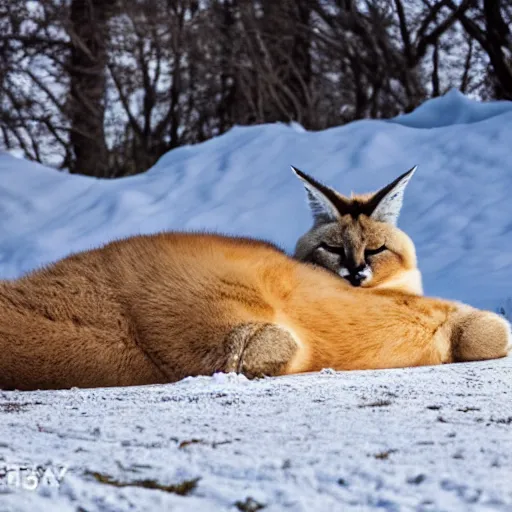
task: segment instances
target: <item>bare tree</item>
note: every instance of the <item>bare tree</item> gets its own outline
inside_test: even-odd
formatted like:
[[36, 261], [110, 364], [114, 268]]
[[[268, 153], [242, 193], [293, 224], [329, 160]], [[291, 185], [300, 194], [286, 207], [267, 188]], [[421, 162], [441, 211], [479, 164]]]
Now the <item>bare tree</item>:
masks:
[[[0, 0], [0, 24], [2, 29], [0, 35], [1, 52], [0, 103], [0, 118], [3, 141], [6, 148], [20, 148], [27, 157], [39, 161], [47, 161], [58, 166], [69, 160], [70, 149], [65, 135], [69, 128], [69, 121], [66, 114], [65, 102], [61, 98], [67, 87], [68, 79], [64, 66], [68, 44], [63, 27], [59, 22], [61, 15], [56, 7], [42, 2], [33, 2], [29, 8], [27, 3]], [[54, 152], [62, 156], [60, 160], [51, 157]]]
[[476, 2], [476, 6], [469, 12], [458, 10], [455, 2], [451, 1], [449, 3], [454, 13], [470, 37], [478, 43], [488, 56], [491, 67], [491, 76], [494, 92], [493, 96], [500, 99], [512, 100], [512, 35], [511, 31], [512, 21], [512, 0], [484, 0]]
[[0, 141], [4, 148], [20, 150], [29, 158], [74, 172], [109, 178], [142, 172], [154, 164], [163, 153], [182, 145], [200, 142], [229, 130], [233, 125], [297, 121], [308, 129], [321, 129], [363, 118], [385, 118], [409, 111], [428, 98], [444, 94], [451, 86], [477, 97], [512, 99], [512, 0], [281, 0], [38, 0], [24, 1], [0, 0]]
[[69, 23], [65, 24], [70, 41], [70, 52], [68, 69], [69, 77], [69, 96], [67, 105], [70, 121], [70, 142], [74, 156], [70, 171], [99, 177], [106, 177], [110, 174], [104, 126], [105, 117], [106, 75], [108, 59], [109, 28], [108, 23], [115, 5], [115, 0], [71, 0]]

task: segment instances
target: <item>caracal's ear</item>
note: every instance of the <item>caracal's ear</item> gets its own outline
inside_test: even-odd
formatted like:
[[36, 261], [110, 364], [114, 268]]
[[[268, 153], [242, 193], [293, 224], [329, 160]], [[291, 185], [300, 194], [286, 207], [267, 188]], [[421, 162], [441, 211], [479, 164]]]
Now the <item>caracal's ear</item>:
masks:
[[406, 187], [417, 168], [415, 165], [414, 167], [399, 177], [391, 183], [374, 194], [369, 202], [374, 208], [370, 216], [372, 219], [394, 225], [396, 226], [403, 203], [404, 192]]
[[315, 224], [322, 224], [337, 221], [340, 216], [339, 210], [334, 204], [342, 200], [335, 191], [317, 181], [310, 176], [293, 166], [290, 167], [302, 182], [307, 192], [309, 206], [313, 216]]

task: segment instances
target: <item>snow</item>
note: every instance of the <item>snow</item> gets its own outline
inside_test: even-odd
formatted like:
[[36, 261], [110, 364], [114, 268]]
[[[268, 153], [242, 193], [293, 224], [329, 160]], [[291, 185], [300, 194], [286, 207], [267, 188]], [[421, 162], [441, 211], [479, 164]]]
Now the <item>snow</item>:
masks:
[[[87, 511], [163, 510], [190, 511], [238, 510], [232, 505], [252, 497], [268, 511], [385, 510], [460, 511], [485, 510], [504, 511], [512, 509], [512, 421], [511, 400], [512, 358], [500, 361], [402, 370], [312, 374], [251, 381], [237, 375], [191, 378], [172, 385], [96, 390], [72, 390], [0, 394], [2, 453], [10, 467], [38, 464], [57, 473], [63, 465], [67, 469], [59, 487], [42, 483], [33, 491], [10, 485], [0, 486], [0, 510], [77, 510], [78, 506]], [[134, 486], [118, 487], [97, 481], [93, 473], [124, 484], [145, 479], [167, 485], [198, 479], [197, 486], [188, 497]]]
[[[402, 370], [312, 374], [254, 381], [233, 375], [193, 378], [171, 385], [127, 388], [41, 392], [0, 392], [0, 511], [238, 510], [261, 504], [268, 510], [512, 510], [512, 411], [511, 407], [512, 357], [496, 361]], [[458, 299], [512, 315], [512, 181], [512, 102], [478, 103], [453, 91], [407, 114], [388, 121], [363, 120], [321, 132], [307, 132], [297, 124], [239, 127], [200, 145], [180, 148], [165, 155], [144, 175], [109, 181], [65, 174], [0, 153], [0, 278], [14, 278], [75, 251], [97, 246], [115, 238], [170, 229], [211, 230], [270, 239], [290, 251], [311, 222], [302, 186], [288, 167], [292, 164], [345, 193], [370, 191], [384, 185], [418, 163], [418, 170], [406, 190], [404, 208], [398, 224], [415, 240], [427, 294]], [[156, 487], [178, 484], [199, 478], [187, 496], [142, 487], [141, 479]], [[41, 467], [38, 478], [29, 472], [34, 464]]]
[[391, 122], [414, 128], [430, 129], [445, 126], [451, 126], [459, 124], [468, 124], [481, 122], [504, 113], [505, 112], [512, 112], [512, 102], [508, 101], [495, 101], [484, 104], [480, 102], [469, 99], [456, 89], [451, 89], [448, 93], [434, 101], [424, 103], [412, 112], [407, 114], [402, 115], [390, 120]]

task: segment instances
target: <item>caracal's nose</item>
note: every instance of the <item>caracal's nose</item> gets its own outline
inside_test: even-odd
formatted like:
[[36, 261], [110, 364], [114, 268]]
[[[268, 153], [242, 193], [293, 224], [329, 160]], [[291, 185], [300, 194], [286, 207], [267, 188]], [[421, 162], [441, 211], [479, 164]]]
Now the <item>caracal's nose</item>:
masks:
[[351, 270], [349, 274], [345, 277], [353, 286], [357, 287], [361, 285], [364, 280], [368, 277], [366, 271], [366, 265], [361, 265]]

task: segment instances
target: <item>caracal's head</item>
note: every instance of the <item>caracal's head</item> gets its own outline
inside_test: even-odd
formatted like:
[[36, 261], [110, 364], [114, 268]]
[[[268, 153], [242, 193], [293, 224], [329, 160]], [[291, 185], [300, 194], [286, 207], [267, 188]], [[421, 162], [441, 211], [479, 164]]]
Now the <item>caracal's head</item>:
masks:
[[409, 293], [422, 294], [422, 284], [421, 275], [418, 269], [415, 248], [411, 239], [397, 227], [397, 220], [402, 206], [404, 191], [417, 167], [413, 168], [382, 189], [374, 193], [346, 197], [319, 182], [293, 166], [292, 168], [305, 187], [314, 221], [313, 227], [298, 240], [295, 252], [295, 258], [321, 266], [340, 276], [352, 285], [357, 287], [398, 289]]

